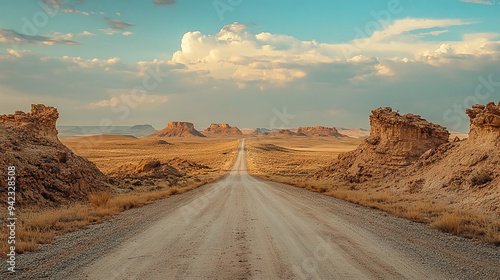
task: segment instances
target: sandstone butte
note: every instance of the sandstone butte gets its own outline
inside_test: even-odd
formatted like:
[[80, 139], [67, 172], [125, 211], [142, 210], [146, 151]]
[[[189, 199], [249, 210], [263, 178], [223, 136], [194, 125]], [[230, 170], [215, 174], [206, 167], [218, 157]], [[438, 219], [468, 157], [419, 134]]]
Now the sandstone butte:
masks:
[[338, 160], [334, 161], [332, 165], [322, 172], [324, 175], [334, 171], [341, 174], [343, 178], [353, 182], [360, 182], [365, 181], [370, 178], [380, 178], [400, 167], [408, 166], [419, 158], [426, 152], [430, 150], [436, 149], [441, 145], [448, 142], [449, 134], [446, 128], [429, 122], [417, 115], [411, 114], [401, 115], [388, 107], [373, 110], [370, 119], [371, 130], [370, 135], [356, 150], [340, 154]]
[[341, 137], [344, 135], [341, 135], [335, 127], [330, 127], [332, 128], [320, 126], [315, 126], [317, 127], [300, 127], [295, 130], [295, 133], [310, 136], [330, 136]]
[[472, 109], [467, 109], [466, 112], [470, 119], [470, 126], [469, 139], [472, 141], [484, 141], [484, 139], [494, 140], [498, 140], [500, 137], [500, 101], [498, 105], [493, 102], [491, 102], [486, 105], [476, 105], [472, 106]]
[[195, 129], [193, 124], [189, 122], [169, 122], [166, 127], [162, 130], [151, 134], [148, 136], [153, 137], [207, 137]]
[[459, 209], [471, 209], [475, 211], [485, 211], [500, 214], [500, 168], [498, 164], [500, 160], [500, 105], [492, 102], [485, 105], [475, 105], [466, 111], [470, 119], [469, 139], [448, 141], [448, 133], [445, 128], [427, 122], [418, 116], [410, 114], [402, 116], [388, 108], [374, 110], [370, 116], [371, 134], [356, 150], [342, 154], [328, 167], [316, 173], [316, 177], [330, 177], [341, 181], [356, 182], [370, 181], [372, 185], [389, 186], [395, 190], [439, 198], [444, 203], [448, 203]]
[[[13, 115], [0, 115], [0, 152], [2, 156], [0, 160], [0, 167], [15, 166], [17, 183], [16, 194], [17, 205], [55, 206], [71, 201], [86, 200], [89, 193], [107, 189], [107, 179], [94, 164], [75, 154], [60, 142], [57, 136], [56, 122], [59, 116], [57, 109], [40, 105], [31, 105], [31, 113], [25, 113], [17, 110]], [[2, 171], [0, 177], [0, 199], [5, 202], [7, 185], [6, 172]]]
[[240, 135], [244, 134], [240, 131], [240, 129], [236, 127], [232, 127], [225, 123], [221, 123], [223, 124], [212, 124], [206, 129], [203, 132], [204, 135]]

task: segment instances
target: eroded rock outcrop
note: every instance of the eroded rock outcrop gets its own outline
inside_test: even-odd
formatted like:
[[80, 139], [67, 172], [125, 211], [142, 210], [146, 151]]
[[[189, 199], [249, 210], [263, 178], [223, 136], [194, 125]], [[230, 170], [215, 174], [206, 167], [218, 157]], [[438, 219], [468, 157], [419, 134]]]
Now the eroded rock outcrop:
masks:
[[120, 179], [163, 179], [172, 181], [176, 181], [179, 177], [185, 176], [185, 173], [203, 169], [211, 169], [207, 166], [198, 164], [194, 162], [176, 157], [166, 161], [161, 161], [154, 158], [147, 158], [143, 159], [138, 163], [129, 163], [121, 166], [110, 172], [110, 176]]
[[223, 124], [211, 124], [210, 127], [203, 131], [204, 136], [205, 135], [242, 135], [242, 132], [236, 127], [232, 127], [225, 123], [221, 123]]
[[141, 160], [138, 164], [126, 164], [119, 167], [111, 173], [113, 177], [124, 178], [145, 178], [166, 179], [175, 177], [179, 177], [184, 176], [179, 170], [165, 162], [161, 163], [158, 159], [153, 159], [149, 158]]
[[492, 102], [485, 105], [476, 105], [466, 111], [470, 118], [470, 130], [468, 139], [451, 142], [440, 146], [435, 152], [422, 155], [418, 161], [386, 183], [399, 189], [414, 193], [420, 193], [430, 197], [438, 197], [448, 200], [447, 203], [457, 205], [461, 210], [465, 208], [490, 212], [500, 215], [500, 164], [500, 138], [499, 107]]
[[390, 108], [380, 108], [372, 111], [370, 118], [371, 131], [370, 135], [356, 150], [349, 152], [340, 154], [337, 160], [331, 166], [319, 173], [319, 176], [326, 175], [333, 173], [340, 175], [345, 179], [355, 182], [365, 181], [369, 178], [379, 178], [399, 168], [407, 166], [414, 162], [426, 153], [432, 154], [439, 146], [448, 142], [449, 137], [449, 133], [444, 127], [428, 122], [417, 115], [411, 114], [401, 115]]
[[165, 137], [205, 137], [205, 135], [204, 135], [195, 129], [193, 124], [189, 122], [169, 122], [166, 127], [162, 130], [151, 134], [148, 136]]
[[0, 200], [5, 201], [7, 187], [6, 172], [8, 166], [16, 166], [17, 186], [16, 192], [17, 205], [55, 206], [71, 201], [86, 200], [89, 193], [107, 189], [106, 182], [107, 178], [98, 169], [94, 164], [75, 154], [60, 142], [57, 136], [56, 122], [59, 116], [56, 108], [39, 105], [32, 105], [30, 114], [19, 111], [12, 115], [6, 115], [0, 116]]
[[329, 127], [318, 126], [314, 127], [300, 127], [294, 131], [298, 134], [301, 134], [309, 136], [330, 136], [341, 137], [344, 135], [341, 135], [335, 127]]
[[470, 127], [469, 138], [473, 141], [479, 141], [487, 139], [500, 139], [500, 101], [498, 105], [493, 102], [491, 102], [486, 105], [476, 105], [472, 106], [472, 109], [467, 109], [466, 112], [470, 119]]

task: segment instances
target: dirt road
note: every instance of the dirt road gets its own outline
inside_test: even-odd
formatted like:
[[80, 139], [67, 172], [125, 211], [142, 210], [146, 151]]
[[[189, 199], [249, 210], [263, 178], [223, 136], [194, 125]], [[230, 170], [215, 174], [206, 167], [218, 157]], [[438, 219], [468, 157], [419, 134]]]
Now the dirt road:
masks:
[[142, 208], [125, 212], [103, 224], [61, 237], [56, 243], [39, 252], [22, 257], [19, 263], [22, 269], [16, 277], [44, 277], [52, 279], [420, 279], [500, 279], [499, 248], [441, 233], [425, 226], [304, 190], [281, 184], [264, 181], [248, 175], [243, 143], [230, 174], [220, 181]]

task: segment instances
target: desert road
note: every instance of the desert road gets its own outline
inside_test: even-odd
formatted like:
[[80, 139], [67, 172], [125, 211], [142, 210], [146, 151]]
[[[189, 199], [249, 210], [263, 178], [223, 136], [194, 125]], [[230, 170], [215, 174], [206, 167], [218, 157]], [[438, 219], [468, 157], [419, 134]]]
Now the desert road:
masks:
[[500, 251], [497, 247], [441, 233], [426, 226], [305, 190], [252, 177], [247, 172], [244, 139], [233, 167], [222, 180], [144, 207], [124, 212], [105, 223], [59, 237], [53, 245], [47, 246], [38, 252], [21, 256], [16, 276], [20, 279], [42, 278], [47, 279], [286, 279], [500, 279]]

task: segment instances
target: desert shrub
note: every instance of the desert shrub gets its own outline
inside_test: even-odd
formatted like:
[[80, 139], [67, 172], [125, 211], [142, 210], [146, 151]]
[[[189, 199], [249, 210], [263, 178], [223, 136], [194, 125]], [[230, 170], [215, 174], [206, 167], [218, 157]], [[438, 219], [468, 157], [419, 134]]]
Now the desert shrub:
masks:
[[490, 182], [493, 180], [492, 176], [490, 172], [484, 171], [473, 177], [471, 180], [473, 186], [479, 186]]
[[109, 202], [110, 198], [110, 193], [108, 192], [100, 192], [98, 193], [94, 193], [90, 194], [88, 198], [90, 203], [91, 203], [98, 207], [102, 207], [106, 205]]

